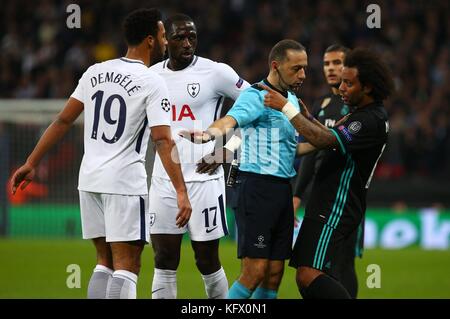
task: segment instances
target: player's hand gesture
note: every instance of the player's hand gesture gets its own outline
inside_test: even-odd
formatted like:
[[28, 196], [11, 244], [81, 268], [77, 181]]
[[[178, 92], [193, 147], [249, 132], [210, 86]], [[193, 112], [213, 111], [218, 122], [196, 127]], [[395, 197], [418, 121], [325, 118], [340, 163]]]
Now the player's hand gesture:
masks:
[[204, 131], [196, 130], [183, 130], [178, 133], [178, 135], [196, 144], [203, 144], [213, 140], [213, 136]]
[[301, 99], [302, 98], [298, 98], [299, 105], [301, 106], [301, 114], [306, 118], [311, 120], [313, 117], [309, 111], [306, 105]]
[[348, 114], [344, 116], [340, 119], [339, 120], [339, 121], [335, 123], [334, 127], [337, 127], [338, 126], [347, 120], [351, 114], [350, 112], [349, 114]]
[[15, 194], [19, 185], [22, 183], [21, 188], [19, 189], [24, 190], [27, 186], [33, 179], [35, 175], [35, 168], [30, 165], [31, 164], [25, 163], [25, 164], [15, 171], [15, 172], [12, 177], [11, 182], [12, 180], [11, 187], [12, 194]]
[[176, 225], [180, 228], [185, 226], [188, 222], [190, 218], [192, 212], [192, 208], [188, 197], [187, 191], [183, 191], [181, 192], [177, 192], [177, 203], [179, 211], [176, 217]]
[[231, 162], [233, 158], [233, 152], [223, 147], [222, 150], [216, 150], [212, 153], [205, 156], [201, 159], [197, 165], [197, 173], [213, 175], [221, 164], [227, 162]]
[[285, 97], [278, 92], [263, 84], [258, 84], [259, 88], [260, 87], [268, 92], [264, 97], [264, 105], [268, 106], [276, 110], [281, 111], [282, 109], [288, 101]]

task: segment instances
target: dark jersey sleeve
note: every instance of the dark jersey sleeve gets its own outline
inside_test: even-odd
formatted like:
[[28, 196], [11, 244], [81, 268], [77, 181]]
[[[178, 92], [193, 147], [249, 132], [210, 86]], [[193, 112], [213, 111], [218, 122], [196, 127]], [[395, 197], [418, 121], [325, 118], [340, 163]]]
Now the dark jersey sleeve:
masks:
[[303, 196], [308, 186], [312, 181], [315, 171], [315, 160], [316, 154], [315, 152], [311, 154], [304, 155], [300, 164], [295, 186], [294, 192], [294, 196], [298, 197], [303, 200]]
[[372, 114], [368, 112], [359, 112], [352, 114], [342, 123], [336, 127], [332, 127], [331, 131], [336, 137], [339, 143], [340, 149], [343, 154], [357, 150], [360, 150], [370, 148], [375, 145], [379, 145], [385, 143], [387, 138], [387, 125], [386, 121], [376, 117]]
[[315, 117], [317, 120], [318, 116], [318, 115], [321, 109], [321, 101], [323, 100], [318, 100], [314, 102], [310, 110], [309, 110], [311, 115]]

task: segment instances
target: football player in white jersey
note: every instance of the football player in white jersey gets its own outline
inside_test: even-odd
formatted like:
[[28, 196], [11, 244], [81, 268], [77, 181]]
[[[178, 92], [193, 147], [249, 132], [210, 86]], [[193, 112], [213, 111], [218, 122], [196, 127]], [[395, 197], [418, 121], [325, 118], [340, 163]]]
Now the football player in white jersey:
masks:
[[203, 130], [219, 118], [224, 97], [236, 100], [241, 91], [249, 86], [230, 66], [194, 55], [198, 39], [196, 27], [191, 17], [182, 14], [178, 14], [169, 18], [165, 23], [167, 33], [169, 58], [150, 68], [163, 77], [167, 85], [172, 99], [171, 128], [180, 156], [181, 165], [193, 211], [189, 222], [184, 228], [178, 228], [173, 221], [176, 214], [176, 196], [167, 174], [163, 171], [160, 157], [156, 155], [149, 194], [150, 200], [150, 225], [151, 240], [154, 251], [154, 260], [155, 266], [152, 287], [152, 299], [174, 299], [177, 295], [176, 272], [179, 264], [182, 237], [185, 232], [189, 233], [196, 260], [196, 264], [203, 278], [208, 298], [226, 298], [228, 289], [228, 281], [219, 259], [219, 239], [228, 234], [225, 207], [225, 187], [222, 166], [211, 175], [196, 173], [196, 163], [205, 155], [211, 153], [214, 147], [214, 142], [201, 145], [192, 143], [179, 135], [182, 131]]
[[145, 243], [149, 240], [148, 190], [144, 162], [150, 132], [160, 158], [176, 190], [176, 199], [177, 214], [173, 221], [176, 227], [183, 227], [189, 220], [191, 209], [180, 166], [172, 160], [171, 155], [177, 156], [170, 130], [170, 106], [167, 86], [159, 75], [148, 69], [149, 65], [162, 60], [167, 42], [160, 12], [155, 9], [140, 9], [129, 14], [125, 19], [123, 27], [128, 49], [125, 57], [94, 64], [82, 76], [77, 87], [64, 108], [45, 132], [23, 166], [13, 174], [12, 193], [16, 192], [19, 184], [23, 190], [34, 177], [36, 168], [42, 158], [51, 147], [59, 141], [84, 109], [84, 154], [80, 169], [78, 190], [79, 188], [83, 238], [93, 240], [97, 253], [97, 263], [88, 286], [88, 298], [136, 298], [136, 282], [140, 267], [140, 256]]

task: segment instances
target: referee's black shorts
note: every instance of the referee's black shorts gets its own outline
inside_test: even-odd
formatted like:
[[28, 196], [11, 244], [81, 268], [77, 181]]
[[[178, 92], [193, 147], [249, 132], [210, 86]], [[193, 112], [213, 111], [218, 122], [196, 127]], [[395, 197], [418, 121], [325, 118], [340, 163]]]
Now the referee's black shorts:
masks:
[[273, 260], [283, 260], [291, 258], [293, 233], [293, 218], [292, 192], [290, 180], [271, 176], [244, 172], [240, 171], [237, 181], [239, 189], [238, 199], [236, 212], [236, 220], [238, 236], [238, 258], [248, 257], [253, 258], [263, 258]]

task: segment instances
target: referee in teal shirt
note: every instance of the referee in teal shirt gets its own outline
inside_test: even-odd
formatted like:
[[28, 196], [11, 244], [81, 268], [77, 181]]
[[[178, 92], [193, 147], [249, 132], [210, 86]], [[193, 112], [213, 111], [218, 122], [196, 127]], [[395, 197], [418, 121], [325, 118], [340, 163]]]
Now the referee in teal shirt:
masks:
[[[278, 177], [282, 179], [289, 179], [295, 176], [296, 172], [293, 166], [294, 162], [297, 143], [296, 137], [297, 133], [285, 115], [280, 112], [264, 106], [263, 102], [266, 91], [260, 88], [258, 84], [254, 84], [242, 93], [227, 114], [227, 116], [232, 117], [240, 128], [242, 137], [240, 165], [240, 171], [245, 172]], [[283, 94], [291, 103], [298, 107], [298, 101], [295, 95], [288, 91], [282, 91], [270, 83], [269, 79], [265, 79], [259, 83], [267, 85]]]
[[[233, 284], [227, 296], [231, 299], [244, 299], [249, 298], [260, 299], [275, 298], [283, 275], [285, 260], [291, 258], [293, 229], [293, 217], [292, 194], [290, 179], [296, 174], [293, 164], [297, 147], [296, 132], [284, 114], [264, 106], [264, 95], [268, 92], [261, 88], [257, 83], [241, 93], [241, 94], [225, 117], [214, 122], [200, 138], [201, 143], [224, 135], [228, 129], [240, 127], [242, 141], [239, 173], [237, 182], [239, 186], [238, 205], [236, 212], [236, 221], [238, 233], [238, 255], [242, 264], [240, 277]], [[264, 84], [284, 95], [298, 111], [300, 107], [297, 99], [291, 91], [299, 87], [305, 78], [305, 69], [307, 65], [307, 55], [304, 46], [294, 40], [282, 40], [272, 48], [269, 58], [270, 74], [259, 84]], [[206, 172], [204, 163], [199, 165], [199, 171]], [[232, 149], [237, 149], [235, 144]]]

